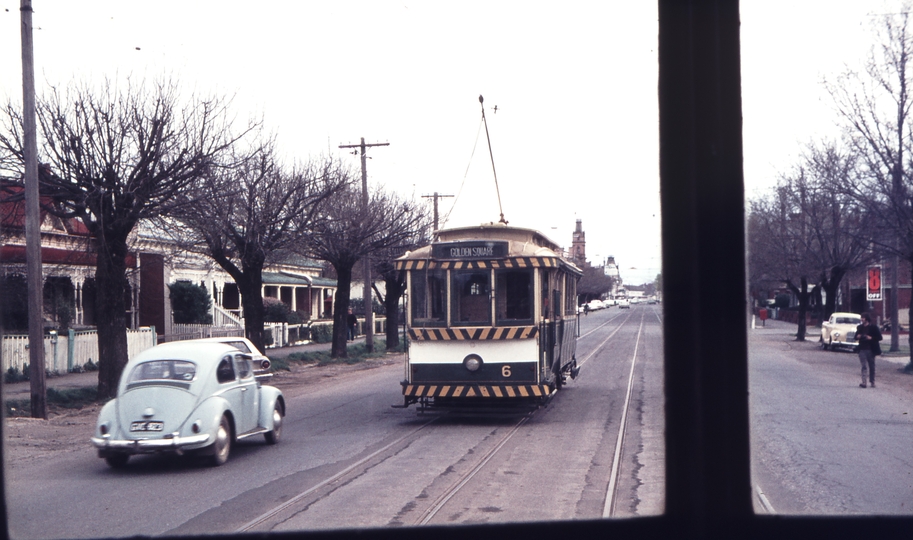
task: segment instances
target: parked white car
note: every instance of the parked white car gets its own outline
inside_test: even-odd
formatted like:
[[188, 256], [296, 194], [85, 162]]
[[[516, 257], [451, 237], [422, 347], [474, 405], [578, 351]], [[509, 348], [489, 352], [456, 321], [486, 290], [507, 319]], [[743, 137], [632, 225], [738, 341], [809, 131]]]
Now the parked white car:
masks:
[[821, 344], [824, 349], [845, 347], [855, 349], [857, 345], [856, 334], [857, 325], [861, 324], [861, 319], [860, 315], [854, 313], [840, 312], [836, 312], [831, 315], [828, 321], [824, 322], [821, 329]]

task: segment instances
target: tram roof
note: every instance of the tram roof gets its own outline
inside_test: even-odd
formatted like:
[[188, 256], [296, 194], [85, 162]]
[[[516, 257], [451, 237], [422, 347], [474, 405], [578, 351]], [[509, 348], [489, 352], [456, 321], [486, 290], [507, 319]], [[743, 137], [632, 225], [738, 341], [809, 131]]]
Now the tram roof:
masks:
[[515, 259], [525, 258], [532, 259], [550, 258], [559, 260], [561, 265], [568, 267], [575, 273], [582, 273], [575, 265], [561, 256], [562, 250], [559, 245], [540, 232], [533, 229], [518, 227], [513, 227], [499, 223], [492, 223], [473, 226], [445, 229], [435, 232], [436, 238], [431, 244], [412, 251], [397, 259], [401, 262], [420, 259], [432, 259], [433, 246], [443, 244], [462, 242], [499, 241], [508, 243], [506, 258]]

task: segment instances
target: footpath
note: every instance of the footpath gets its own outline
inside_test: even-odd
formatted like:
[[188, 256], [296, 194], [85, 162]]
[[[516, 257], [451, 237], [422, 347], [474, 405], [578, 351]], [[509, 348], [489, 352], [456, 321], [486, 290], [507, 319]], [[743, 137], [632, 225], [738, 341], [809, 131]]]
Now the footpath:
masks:
[[[98, 372], [65, 373], [46, 378], [46, 387], [55, 389], [76, 388], [96, 386], [98, 382]], [[272, 358], [285, 358], [293, 353], [317, 351], [329, 351], [332, 343], [310, 343], [306, 344], [267, 349], [266, 356]], [[3, 401], [15, 399], [28, 399], [31, 391], [29, 380], [15, 383], [2, 382], [2, 397]], [[355, 343], [364, 342], [364, 335], [356, 338]]]
[[[881, 344], [884, 354], [876, 358], [878, 362], [885, 361], [904, 366], [910, 363], [909, 338], [908, 332], [904, 331], [899, 334], [899, 351], [889, 352], [891, 335], [884, 334]], [[749, 333], [763, 333], [780, 334], [794, 340], [799, 326], [795, 323], [768, 319], [762, 324], [760, 320], [755, 317], [755, 326], [749, 329]], [[819, 343], [821, 327], [807, 326], [805, 340], [810, 343]]]

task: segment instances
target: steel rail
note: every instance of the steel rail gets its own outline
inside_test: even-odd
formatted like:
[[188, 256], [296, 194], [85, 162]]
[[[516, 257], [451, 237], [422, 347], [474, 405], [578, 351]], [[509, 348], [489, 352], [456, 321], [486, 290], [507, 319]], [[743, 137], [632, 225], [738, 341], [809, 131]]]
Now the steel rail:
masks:
[[602, 514], [604, 518], [611, 517], [614, 513], [615, 500], [617, 488], [618, 474], [620, 467], [620, 460], [622, 455], [624, 439], [626, 428], [627, 415], [633, 388], [633, 383], [637, 354], [643, 330], [644, 323], [643, 314], [641, 320], [636, 339], [634, 352], [632, 356], [630, 372], [627, 385], [626, 398], [622, 409], [622, 413], [610, 477], [609, 483], [607, 489], [606, 499]]
[[416, 434], [432, 423], [437, 421], [440, 417], [435, 417], [413, 430], [349, 466], [332, 476], [315, 485], [278, 506], [252, 520], [238, 528], [235, 532], [240, 533], [249, 531], [270, 519], [299, 502], [319, 489], [339, 479], [372, 459]]
[[461, 490], [500, 450], [518, 431], [522, 425], [526, 423], [535, 411], [520, 419], [520, 421], [511, 429], [496, 446], [489, 450], [476, 466], [461, 477], [458, 482], [453, 485], [440, 496], [435, 501], [416, 523], [418, 525], [425, 525], [445, 506], [447, 502]]

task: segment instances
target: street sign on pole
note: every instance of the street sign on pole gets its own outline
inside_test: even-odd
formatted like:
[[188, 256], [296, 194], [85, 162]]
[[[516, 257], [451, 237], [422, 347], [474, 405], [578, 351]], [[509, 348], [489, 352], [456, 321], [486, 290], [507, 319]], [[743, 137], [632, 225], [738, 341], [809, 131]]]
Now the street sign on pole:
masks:
[[867, 267], [866, 291], [867, 295], [866, 297], [868, 301], [880, 301], [883, 299], [882, 288], [882, 267], [879, 265]]

